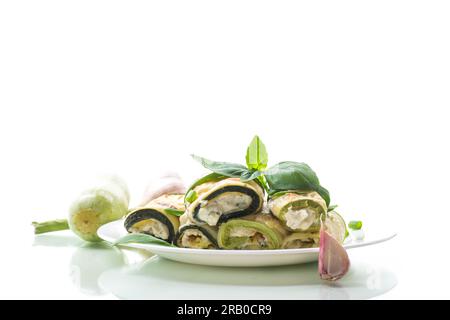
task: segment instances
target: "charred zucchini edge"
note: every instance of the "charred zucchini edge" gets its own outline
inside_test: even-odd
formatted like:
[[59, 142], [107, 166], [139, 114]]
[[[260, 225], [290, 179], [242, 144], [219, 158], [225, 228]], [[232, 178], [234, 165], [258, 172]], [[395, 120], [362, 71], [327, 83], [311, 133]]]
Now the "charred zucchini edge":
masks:
[[[129, 214], [124, 221], [124, 225], [127, 231], [135, 224], [143, 220], [151, 219], [155, 219], [162, 223], [168, 227], [169, 234], [168, 239], [160, 239], [172, 243], [175, 237], [175, 230], [174, 226], [170, 220], [162, 213], [157, 210], [148, 208], [139, 209]], [[153, 236], [157, 237], [154, 234]]]
[[[263, 199], [260, 198], [257, 192], [249, 188], [241, 186], [235, 186], [226, 186], [209, 194], [204, 200], [210, 200], [226, 192], [236, 192], [243, 193], [251, 197], [252, 199], [250, 206], [243, 210], [236, 211], [226, 214], [222, 214], [218, 220], [217, 225], [218, 225], [231, 219], [245, 216], [256, 212], [262, 205]], [[198, 219], [198, 213], [202, 204], [199, 203], [193, 212], [194, 219], [200, 222], [205, 223], [205, 221]]]
[[188, 225], [182, 226], [176, 234], [175, 238], [173, 243], [179, 247], [178, 242], [183, 232], [189, 229], [196, 229], [202, 232], [214, 246], [217, 250], [219, 248], [218, 244], [217, 239], [215, 239], [207, 229], [201, 226], [200, 226], [192, 224]]

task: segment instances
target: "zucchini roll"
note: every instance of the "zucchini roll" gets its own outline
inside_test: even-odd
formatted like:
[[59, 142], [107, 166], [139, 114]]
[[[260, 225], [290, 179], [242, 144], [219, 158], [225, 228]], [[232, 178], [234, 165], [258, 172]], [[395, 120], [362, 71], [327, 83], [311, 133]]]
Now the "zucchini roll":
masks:
[[206, 224], [210, 226], [215, 226], [232, 218], [242, 217], [253, 214], [261, 210], [264, 200], [264, 192], [261, 186], [254, 181], [242, 182], [237, 178], [228, 178], [218, 181], [212, 181], [201, 184], [192, 189], [195, 193], [197, 197], [192, 203], [188, 204], [187, 211], [191, 219], [197, 224]]
[[347, 230], [345, 221], [342, 217], [341, 215], [334, 211], [329, 211], [325, 220], [325, 230], [341, 244], [343, 243], [346, 237]]
[[320, 235], [319, 232], [309, 233], [311, 232], [297, 232], [291, 234], [284, 239], [282, 246], [285, 249], [303, 248], [307, 248], [318, 247], [319, 245], [319, 239]]
[[287, 191], [276, 194], [269, 200], [268, 205], [272, 213], [290, 230], [296, 232], [318, 232], [320, 228], [320, 216], [327, 213], [327, 207], [324, 199], [316, 192]]
[[220, 248], [227, 249], [245, 249], [249, 250], [268, 249], [277, 249], [281, 247], [282, 241], [285, 231], [276, 219], [267, 214], [257, 214], [250, 217], [246, 217], [245, 219], [236, 219], [230, 220], [220, 225], [218, 235], [218, 243]]
[[[284, 238], [283, 242], [282, 247], [286, 249], [299, 248], [306, 248], [319, 247], [320, 233], [318, 230], [317, 232], [295, 232]], [[344, 219], [338, 214], [334, 211], [330, 211], [327, 215], [324, 222], [325, 230], [334, 238], [341, 244], [344, 242], [346, 233], [346, 225]]]
[[127, 216], [124, 223], [126, 230], [130, 233], [143, 233], [148, 234], [171, 243], [174, 241], [175, 235], [180, 225], [179, 216], [184, 210], [184, 203], [183, 201], [184, 195], [172, 194], [168, 195], [163, 195], [151, 201], [145, 206], [132, 210]]
[[186, 224], [180, 227], [175, 239], [174, 244], [179, 247], [201, 249], [214, 249], [218, 248], [217, 239], [217, 231], [215, 228], [205, 225]]

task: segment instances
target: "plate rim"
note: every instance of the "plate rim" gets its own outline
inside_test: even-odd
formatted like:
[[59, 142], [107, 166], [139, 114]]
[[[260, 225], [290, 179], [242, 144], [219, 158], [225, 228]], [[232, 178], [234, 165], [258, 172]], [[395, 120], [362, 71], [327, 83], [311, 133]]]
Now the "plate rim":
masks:
[[[281, 255], [311, 253], [319, 253], [319, 247], [313, 248], [280, 249], [270, 250], [240, 250], [218, 249], [204, 249], [184, 248], [164, 246], [152, 244], [128, 243], [119, 245], [121, 246], [144, 249], [148, 250], [157, 254], [155, 251], [166, 253], [188, 254], [213, 255]], [[373, 245], [391, 240], [397, 236], [397, 232], [387, 232], [386, 236], [370, 241], [359, 241], [346, 244], [343, 245], [345, 249], [350, 249]], [[98, 236], [105, 241], [112, 242], [117, 240], [105, 234], [105, 230], [122, 221], [120, 220], [116, 220], [103, 225], [97, 230]]]

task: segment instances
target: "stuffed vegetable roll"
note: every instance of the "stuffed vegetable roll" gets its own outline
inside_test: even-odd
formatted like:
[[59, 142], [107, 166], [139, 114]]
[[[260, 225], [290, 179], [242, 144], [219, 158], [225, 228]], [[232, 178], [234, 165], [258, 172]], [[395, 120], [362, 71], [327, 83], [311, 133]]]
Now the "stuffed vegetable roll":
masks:
[[272, 213], [290, 230], [296, 232], [318, 232], [320, 228], [320, 216], [327, 213], [327, 207], [324, 199], [316, 192], [286, 191], [288, 192], [281, 192], [272, 196], [268, 203], [268, 205]]
[[184, 195], [178, 194], [166, 194], [168, 195], [163, 195], [151, 201], [145, 206], [132, 210], [127, 216], [124, 223], [126, 230], [130, 233], [143, 233], [148, 234], [171, 243], [174, 241], [175, 236], [180, 224], [179, 217], [184, 211]]
[[346, 223], [342, 216], [340, 215], [335, 211], [329, 211], [325, 220], [325, 230], [334, 238], [341, 244], [343, 244], [346, 237], [347, 232]]
[[242, 249], [249, 250], [272, 249], [276, 249], [281, 247], [283, 237], [285, 236], [286, 232], [277, 219], [275, 219], [272, 215], [260, 213], [241, 219], [236, 219], [230, 220], [220, 225], [218, 235], [218, 243], [220, 248], [227, 249]]
[[176, 236], [174, 243], [179, 247], [201, 249], [218, 249], [217, 238], [217, 229], [206, 225], [184, 224], [186, 225], [181, 226]]
[[[286, 249], [299, 248], [306, 248], [319, 247], [320, 233], [321, 232], [318, 231], [314, 232], [295, 232], [291, 234], [284, 238], [283, 242], [282, 247]], [[341, 216], [335, 212], [331, 210], [327, 215], [324, 222], [325, 230], [334, 238], [341, 244], [344, 242], [346, 234], [346, 226], [345, 222]]]
[[311, 232], [295, 232], [286, 237], [283, 242], [282, 247], [282, 248], [286, 249], [303, 248], [309, 248], [318, 247], [319, 245], [319, 232], [309, 233]]
[[264, 200], [264, 192], [261, 186], [254, 181], [242, 182], [237, 178], [225, 178], [218, 181], [210, 181], [200, 184], [189, 190], [189, 193], [195, 193], [195, 200], [187, 205], [187, 212], [191, 219], [197, 224], [206, 224], [210, 226], [215, 226], [232, 218], [242, 217], [253, 214], [261, 210]]

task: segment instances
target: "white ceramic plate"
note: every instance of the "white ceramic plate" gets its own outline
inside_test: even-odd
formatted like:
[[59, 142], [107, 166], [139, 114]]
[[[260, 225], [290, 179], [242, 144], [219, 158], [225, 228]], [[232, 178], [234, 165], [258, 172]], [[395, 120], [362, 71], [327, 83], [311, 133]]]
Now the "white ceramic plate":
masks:
[[[299, 264], [317, 261], [319, 248], [293, 249], [263, 250], [212, 250], [169, 247], [150, 244], [124, 244], [124, 246], [147, 250], [162, 257], [175, 261], [201, 265], [220, 266], [246, 267], [265, 266], [275, 266]], [[114, 242], [128, 233], [123, 226], [123, 220], [119, 220], [103, 225], [98, 231], [98, 235], [103, 239], [110, 242]], [[343, 245], [347, 249], [368, 246], [389, 240], [396, 236], [396, 234], [387, 232], [378, 234], [370, 232], [363, 241], [348, 241]]]

